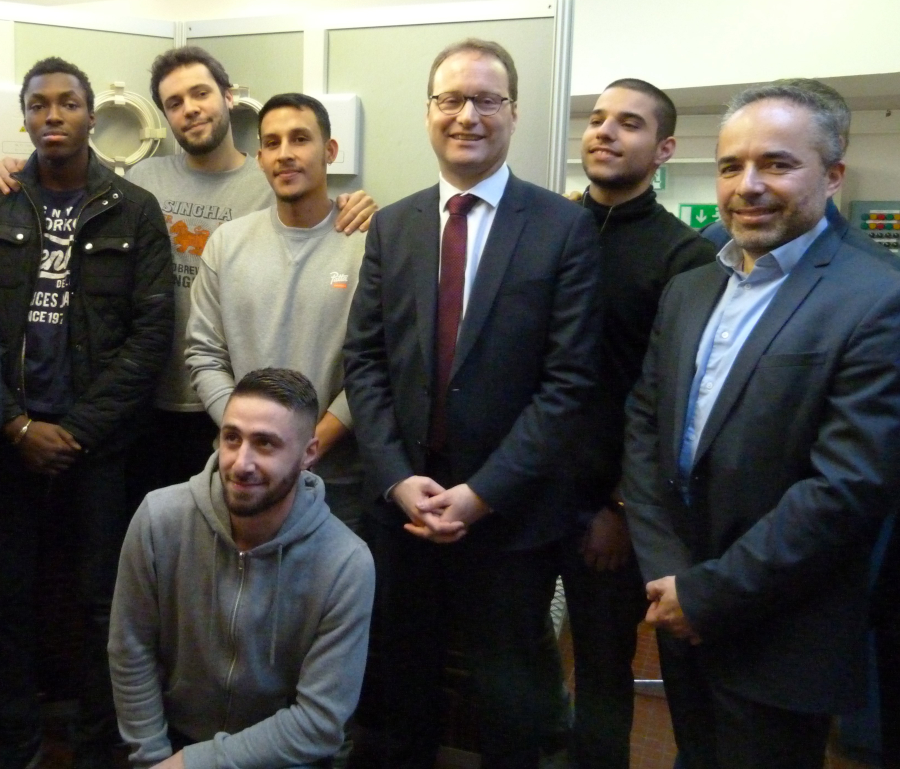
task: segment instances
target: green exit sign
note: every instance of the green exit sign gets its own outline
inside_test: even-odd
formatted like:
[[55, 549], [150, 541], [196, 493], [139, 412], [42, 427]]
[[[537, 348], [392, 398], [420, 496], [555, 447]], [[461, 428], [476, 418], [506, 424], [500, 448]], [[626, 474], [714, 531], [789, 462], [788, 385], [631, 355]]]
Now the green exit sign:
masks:
[[666, 188], [667, 170], [664, 166], [657, 169], [652, 179], [652, 188], [657, 191], [664, 191]]
[[718, 207], [714, 204], [681, 204], [679, 210], [679, 218], [693, 228], [698, 229], [702, 228], [719, 219]]

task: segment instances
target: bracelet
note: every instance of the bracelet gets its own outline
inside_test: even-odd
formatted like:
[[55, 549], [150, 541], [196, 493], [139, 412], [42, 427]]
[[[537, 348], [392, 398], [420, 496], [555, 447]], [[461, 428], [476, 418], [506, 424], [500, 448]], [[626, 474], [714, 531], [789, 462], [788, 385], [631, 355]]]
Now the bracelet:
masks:
[[12, 441], [12, 446], [18, 445], [24, 438], [33, 420], [29, 418], [24, 426], [20, 430]]

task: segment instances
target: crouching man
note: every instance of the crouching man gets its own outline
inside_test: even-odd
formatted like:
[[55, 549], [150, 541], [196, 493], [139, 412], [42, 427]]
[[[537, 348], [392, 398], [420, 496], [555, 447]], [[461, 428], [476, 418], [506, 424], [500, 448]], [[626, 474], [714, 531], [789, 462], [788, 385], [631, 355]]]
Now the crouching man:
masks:
[[250, 372], [237, 384], [226, 406], [220, 432], [220, 446], [203, 471], [188, 482], [149, 493], [134, 516], [123, 547], [113, 603], [109, 652], [116, 708], [121, 733], [132, 748], [131, 763], [137, 767], [223, 767], [262, 768], [326, 766], [343, 740], [343, 725], [357, 704], [365, 663], [374, 581], [373, 561], [365, 545], [328, 511], [321, 479], [306, 471], [318, 454], [314, 432], [318, 411], [315, 389], [306, 377], [292, 370], [268, 368]]

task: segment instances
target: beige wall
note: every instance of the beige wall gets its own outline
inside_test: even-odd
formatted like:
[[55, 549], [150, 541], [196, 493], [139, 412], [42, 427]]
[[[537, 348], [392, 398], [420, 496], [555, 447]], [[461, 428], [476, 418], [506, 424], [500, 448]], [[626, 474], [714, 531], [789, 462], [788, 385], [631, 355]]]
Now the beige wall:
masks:
[[127, 89], [149, 98], [149, 68], [154, 57], [171, 46], [171, 41], [165, 38], [22, 23], [17, 22], [14, 27], [15, 35], [15, 77], [19, 81], [31, 66], [40, 59], [51, 56], [58, 56], [79, 66], [89, 77], [95, 92], [106, 90], [112, 81], [125, 81]]
[[285, 32], [285, 33], [197, 38], [188, 37], [188, 44], [197, 45], [207, 50], [222, 62], [232, 82], [250, 87], [249, 96], [263, 103], [274, 94], [303, 90], [303, 32]]
[[842, 0], [756, 0], [751, 4], [704, 0], [674, 3], [669, 0], [640, 0], [628, 3], [605, 0], [575, 0], [572, 79], [572, 94], [594, 94], [604, 84], [621, 77], [643, 78], [664, 89], [762, 82], [784, 77], [830, 77], [900, 72], [900, 49], [886, 31], [898, 10], [896, 0], [871, 0], [862, 5]]

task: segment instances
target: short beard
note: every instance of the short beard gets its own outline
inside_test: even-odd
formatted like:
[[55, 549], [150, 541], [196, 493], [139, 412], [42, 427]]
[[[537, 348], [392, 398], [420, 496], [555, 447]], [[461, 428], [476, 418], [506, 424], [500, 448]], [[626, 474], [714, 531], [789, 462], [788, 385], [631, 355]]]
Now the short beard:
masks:
[[185, 135], [173, 131], [176, 141], [187, 154], [192, 156], [199, 157], [208, 155], [219, 147], [227, 134], [230, 127], [230, 113], [227, 112], [221, 121], [213, 125], [213, 130], [208, 138], [200, 142], [191, 142]]
[[277, 200], [284, 203], [295, 203], [304, 199], [311, 191], [306, 189], [305, 191], [284, 195], [276, 195]]
[[636, 171], [629, 173], [625, 173], [612, 177], [593, 176], [589, 173], [585, 164], [583, 162], [583, 168], [588, 179], [591, 183], [601, 189], [608, 190], [618, 190], [629, 189], [638, 186], [645, 180], [646, 173], [639, 173]]
[[738, 247], [757, 258], [793, 240], [807, 232], [815, 226], [819, 219], [808, 220], [796, 218], [788, 221], [782, 220], [774, 227], [766, 229], [743, 229], [737, 226], [724, 225]]
[[223, 477], [223, 493], [225, 504], [230, 514], [238, 518], [250, 518], [262, 514], [279, 503], [287, 497], [295, 487], [302, 470], [298, 464], [295, 471], [283, 477], [276, 486], [270, 489], [260, 498], [252, 504], [242, 504], [241, 501], [232, 497]]

